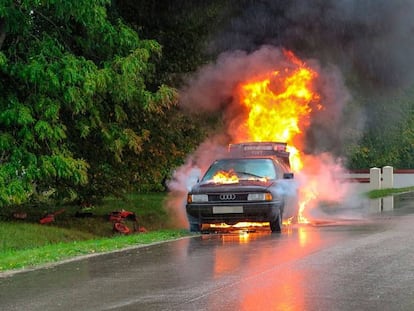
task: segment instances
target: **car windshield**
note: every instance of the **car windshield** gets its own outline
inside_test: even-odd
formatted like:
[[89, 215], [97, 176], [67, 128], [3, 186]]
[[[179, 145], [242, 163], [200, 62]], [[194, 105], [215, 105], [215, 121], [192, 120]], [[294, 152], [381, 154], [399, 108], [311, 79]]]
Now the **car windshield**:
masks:
[[249, 158], [247, 159], [226, 159], [218, 160], [212, 164], [202, 179], [203, 182], [208, 182], [214, 180], [217, 175], [222, 174], [226, 174], [228, 178], [233, 177], [233, 181], [250, 179], [256, 179], [260, 180], [265, 179], [276, 179], [276, 171], [274, 163], [271, 159], [255, 158]]

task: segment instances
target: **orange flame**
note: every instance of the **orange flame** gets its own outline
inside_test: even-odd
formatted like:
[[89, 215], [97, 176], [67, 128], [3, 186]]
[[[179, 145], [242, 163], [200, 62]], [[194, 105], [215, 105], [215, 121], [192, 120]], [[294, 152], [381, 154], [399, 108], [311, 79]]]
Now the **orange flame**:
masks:
[[239, 182], [239, 179], [236, 173], [232, 170], [228, 171], [220, 171], [216, 173], [213, 177], [214, 184], [215, 183], [220, 183], [224, 184], [237, 183]]
[[[313, 89], [312, 85], [318, 74], [290, 52], [285, 52], [285, 56], [291, 62], [288, 67], [276, 70], [240, 85], [239, 92], [240, 102], [247, 110], [247, 120], [237, 129], [238, 136], [236, 140], [241, 141], [245, 140], [258, 141], [278, 141], [287, 142], [292, 170], [297, 173], [303, 166], [300, 152], [303, 148], [303, 131], [310, 125], [310, 114], [312, 110], [312, 102], [317, 109], [324, 109], [318, 102], [320, 97]], [[306, 218], [302, 214], [305, 204], [314, 197], [315, 193], [305, 188], [301, 188], [299, 221], [306, 222]]]

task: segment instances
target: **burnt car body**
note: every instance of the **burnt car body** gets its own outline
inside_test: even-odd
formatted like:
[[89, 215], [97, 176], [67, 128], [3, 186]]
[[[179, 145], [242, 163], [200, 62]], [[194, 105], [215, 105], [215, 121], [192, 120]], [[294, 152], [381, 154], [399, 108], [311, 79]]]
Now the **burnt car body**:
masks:
[[195, 232], [201, 230], [203, 224], [224, 224], [233, 225], [240, 222], [268, 222], [272, 232], [281, 232], [283, 216], [286, 202], [286, 189], [294, 175], [290, 172], [289, 157], [285, 143], [271, 142], [256, 143], [249, 143], [233, 144], [229, 146], [228, 157], [219, 159], [213, 162], [200, 181], [192, 188], [187, 197], [186, 211], [191, 231]]

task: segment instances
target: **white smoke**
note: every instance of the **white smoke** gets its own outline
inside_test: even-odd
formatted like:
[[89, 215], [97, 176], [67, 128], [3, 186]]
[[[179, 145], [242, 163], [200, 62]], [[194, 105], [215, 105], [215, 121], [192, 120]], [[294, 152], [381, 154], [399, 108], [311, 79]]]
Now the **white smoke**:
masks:
[[166, 206], [171, 215], [174, 219], [176, 225], [180, 228], [187, 228], [187, 221], [185, 213], [186, 195], [202, 176], [214, 160], [226, 154], [227, 151], [226, 146], [223, 142], [224, 136], [218, 135], [208, 139], [199, 146], [196, 151], [189, 156], [183, 165], [176, 169], [171, 180], [166, 183], [169, 190], [169, 194], [167, 199]]
[[296, 174], [299, 189], [314, 195], [313, 199], [307, 202], [303, 216], [310, 220], [315, 219], [328, 219], [332, 220], [343, 219], [360, 218], [366, 212], [362, 210], [366, 204], [363, 200], [357, 184], [350, 182], [346, 176], [350, 173], [345, 169], [342, 159], [333, 157], [332, 154], [326, 152], [316, 156], [314, 155], [308, 155], [303, 158], [304, 164], [304, 168]]

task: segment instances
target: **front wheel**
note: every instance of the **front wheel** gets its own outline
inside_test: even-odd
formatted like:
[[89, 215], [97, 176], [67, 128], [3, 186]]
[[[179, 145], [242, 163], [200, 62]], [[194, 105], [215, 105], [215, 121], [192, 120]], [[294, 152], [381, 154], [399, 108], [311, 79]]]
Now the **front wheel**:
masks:
[[189, 215], [187, 215], [187, 216], [189, 223], [189, 228], [190, 232], [200, 232], [201, 230], [201, 224], [199, 220], [195, 217], [193, 217]]
[[276, 219], [272, 221], [270, 221], [270, 228], [273, 234], [274, 233], [280, 233], [282, 230], [282, 217], [283, 215], [281, 211], [280, 210]]
[[201, 230], [201, 225], [197, 223], [190, 223], [190, 232], [200, 232]]

